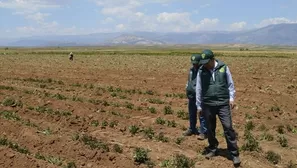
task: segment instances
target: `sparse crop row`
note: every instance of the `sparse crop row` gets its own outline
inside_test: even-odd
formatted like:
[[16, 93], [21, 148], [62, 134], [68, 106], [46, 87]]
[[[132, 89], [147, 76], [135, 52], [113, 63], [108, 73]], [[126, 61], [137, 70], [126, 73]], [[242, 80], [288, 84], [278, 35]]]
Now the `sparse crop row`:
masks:
[[30, 150], [25, 147], [23, 147], [16, 143], [11, 141], [5, 137], [0, 137], [0, 145], [3, 146], [7, 146], [7, 147], [12, 149], [13, 150], [23, 154], [29, 155], [36, 158], [37, 159], [43, 160], [48, 162], [49, 163], [59, 166], [62, 166], [66, 168], [76, 168], [76, 166], [74, 162], [68, 162], [68, 163], [64, 161], [64, 160], [59, 157], [51, 156], [47, 156], [40, 153], [33, 154], [33, 153], [29, 151]]

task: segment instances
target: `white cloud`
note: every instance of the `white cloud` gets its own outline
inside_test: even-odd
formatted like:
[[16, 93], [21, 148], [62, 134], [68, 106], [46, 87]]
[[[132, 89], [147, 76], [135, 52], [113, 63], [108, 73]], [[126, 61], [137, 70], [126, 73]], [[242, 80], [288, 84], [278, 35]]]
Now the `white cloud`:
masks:
[[282, 17], [279, 17], [275, 18], [271, 18], [263, 20], [258, 24], [255, 25], [255, 27], [259, 28], [267, 26], [273, 24], [289, 23], [297, 23], [297, 21], [295, 21]]
[[17, 11], [18, 12], [29, 13], [33, 13], [40, 10], [40, 9], [51, 8], [56, 8], [61, 7], [58, 5], [51, 2], [53, 1], [45, 0], [4, 0], [0, 1], [0, 8], [4, 8], [13, 9]]
[[186, 12], [180, 13], [170, 13], [164, 12], [157, 15], [157, 21], [161, 23], [171, 23], [184, 25], [188, 25], [192, 23], [190, 19], [190, 14]]
[[26, 18], [29, 19], [33, 20], [37, 22], [44, 22], [44, 19], [52, 14], [46, 13], [42, 13], [38, 12], [36, 13], [27, 15]]
[[107, 7], [111, 8], [112, 7], [123, 7], [134, 8], [142, 5], [141, 4], [138, 0], [95, 0], [95, 1], [98, 6]]
[[201, 8], [205, 8], [210, 7], [210, 4], [204, 4], [199, 7]]
[[122, 31], [126, 29], [124, 24], [118, 24], [117, 26], [116, 24], [116, 29], [120, 31]]
[[236, 22], [231, 24], [230, 27], [231, 30], [235, 30], [235, 31], [244, 29], [247, 24], [246, 22], [242, 21], [240, 22]]
[[131, 9], [130, 11], [129, 7], [105, 7], [107, 8], [103, 8], [101, 11], [102, 14], [107, 15], [114, 15], [119, 17], [123, 17], [128, 16], [132, 14]]
[[208, 18], [204, 18], [203, 21], [202, 19], [198, 25], [196, 25], [196, 28], [199, 30], [214, 30], [216, 29], [219, 22], [219, 19], [216, 18], [212, 19]]
[[108, 17], [101, 21], [102, 24], [109, 24], [114, 22], [114, 19], [110, 17]]
[[17, 27], [16, 30], [21, 33], [28, 34], [30, 34], [36, 32], [36, 29], [34, 27], [30, 27], [29, 25], [29, 27], [25, 26], [21, 27]]
[[143, 17], [144, 15], [145, 14], [141, 12], [137, 12], [134, 14], [138, 17]]

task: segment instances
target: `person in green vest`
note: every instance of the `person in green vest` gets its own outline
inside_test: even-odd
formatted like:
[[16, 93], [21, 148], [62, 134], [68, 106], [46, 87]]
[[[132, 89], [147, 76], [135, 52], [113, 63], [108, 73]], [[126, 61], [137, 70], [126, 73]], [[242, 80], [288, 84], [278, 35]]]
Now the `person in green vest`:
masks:
[[216, 115], [220, 119], [224, 132], [227, 144], [228, 151], [230, 152], [233, 162], [234, 166], [239, 166], [241, 162], [239, 156], [239, 152], [237, 144], [236, 135], [232, 125], [231, 111], [234, 107], [235, 92], [234, 83], [232, 78], [231, 73], [227, 65], [214, 57], [214, 53], [210, 50], [206, 49], [201, 54], [201, 59], [200, 63], [203, 65], [198, 72], [196, 84], [196, 103], [198, 112], [205, 117], [207, 125], [208, 130], [207, 131], [208, 142], [209, 144], [206, 156], [207, 160], [216, 155], [219, 143], [217, 139], [215, 134], [216, 126]]
[[196, 79], [198, 71], [201, 65], [199, 63], [201, 59], [201, 54], [192, 54], [191, 58], [191, 62], [193, 66], [190, 68], [188, 77], [188, 81], [186, 85], [186, 94], [188, 98], [188, 102], [189, 122], [189, 129], [185, 132], [182, 134], [185, 136], [198, 135], [198, 140], [202, 140], [206, 139], [206, 133], [207, 131], [206, 124], [205, 120], [203, 116], [199, 116], [200, 126], [199, 132], [196, 127], [197, 121], [197, 115], [196, 96]]

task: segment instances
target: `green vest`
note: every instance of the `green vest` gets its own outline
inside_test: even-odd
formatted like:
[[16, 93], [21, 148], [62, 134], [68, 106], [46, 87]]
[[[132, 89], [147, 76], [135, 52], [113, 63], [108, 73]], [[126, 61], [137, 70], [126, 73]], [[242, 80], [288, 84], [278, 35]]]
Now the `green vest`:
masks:
[[186, 89], [186, 93], [188, 98], [196, 98], [196, 85], [197, 79], [196, 81], [198, 70], [200, 68], [196, 69], [193, 67], [192, 67], [189, 72], [187, 85]]
[[201, 79], [201, 86], [202, 90], [201, 93], [202, 103], [211, 106], [229, 105], [229, 92], [227, 79], [226, 70], [226, 65], [222, 62], [218, 60], [216, 60], [218, 64], [217, 65], [214, 69], [214, 72], [215, 80], [214, 82], [210, 71], [203, 67], [199, 70], [199, 72]]

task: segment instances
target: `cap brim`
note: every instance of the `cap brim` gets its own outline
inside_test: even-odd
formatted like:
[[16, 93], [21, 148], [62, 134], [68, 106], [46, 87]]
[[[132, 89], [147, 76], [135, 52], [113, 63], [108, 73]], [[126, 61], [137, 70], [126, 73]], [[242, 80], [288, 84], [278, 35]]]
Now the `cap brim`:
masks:
[[199, 61], [191, 61], [192, 64], [199, 64]]
[[200, 62], [199, 63], [203, 65], [208, 63], [210, 60], [211, 59], [203, 59], [205, 60], [200, 60]]

